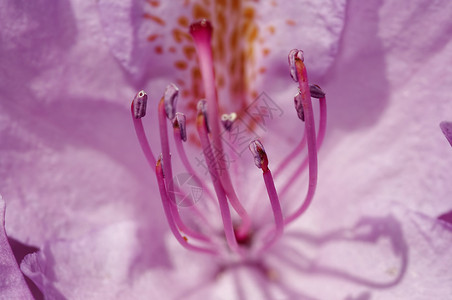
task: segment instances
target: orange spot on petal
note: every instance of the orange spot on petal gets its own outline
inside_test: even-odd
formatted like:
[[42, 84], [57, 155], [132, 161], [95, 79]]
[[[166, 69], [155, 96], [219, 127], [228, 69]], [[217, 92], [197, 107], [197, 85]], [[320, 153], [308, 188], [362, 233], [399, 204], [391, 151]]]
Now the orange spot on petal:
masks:
[[197, 4], [194, 5], [192, 14], [195, 19], [201, 19], [203, 18], [210, 19], [210, 15], [209, 11], [208, 11], [201, 5], [197, 3]]
[[268, 56], [270, 53], [271, 52], [270, 49], [266, 48], [265, 47], [262, 51], [262, 52], [264, 56]]
[[144, 18], [151, 20], [160, 25], [164, 26], [167, 23], [164, 20], [157, 16], [147, 13], [145, 13], [144, 16]]
[[151, 42], [154, 41], [159, 37], [161, 36], [158, 34], [152, 34], [148, 36], [147, 39], [147, 40]]
[[189, 41], [191, 41], [191, 38], [189, 34], [185, 32], [178, 29], [173, 29], [172, 33], [173, 35], [174, 40], [178, 43], [180, 43], [185, 39]]
[[187, 59], [189, 60], [193, 59], [196, 53], [196, 49], [192, 46], [184, 46], [183, 49], [183, 51]]
[[267, 28], [270, 33], [270, 34], [274, 34], [275, 32], [275, 27], [272, 25], [268, 26]]
[[155, 0], [147, 0], [147, 1], [150, 5], [154, 7], [158, 7], [160, 4], [160, 2]]
[[182, 87], [185, 85], [185, 81], [182, 79], [176, 79], [176, 84]]
[[176, 61], [174, 64], [176, 68], [182, 70], [186, 70], [188, 66], [186, 62], [184, 61]]
[[183, 16], [182, 16], [178, 18], [178, 24], [182, 27], [187, 28], [189, 25], [189, 21], [187, 17]]
[[156, 46], [154, 49], [155, 53], [160, 54], [164, 53], [163, 52], [163, 50], [162, 46]]
[[287, 25], [291, 26], [295, 26], [296, 24], [296, 22], [295, 21], [291, 19], [287, 19], [286, 21]]
[[246, 7], [244, 10], [243, 14], [245, 18], [249, 19], [253, 19], [255, 15], [255, 12], [253, 8], [251, 7]]

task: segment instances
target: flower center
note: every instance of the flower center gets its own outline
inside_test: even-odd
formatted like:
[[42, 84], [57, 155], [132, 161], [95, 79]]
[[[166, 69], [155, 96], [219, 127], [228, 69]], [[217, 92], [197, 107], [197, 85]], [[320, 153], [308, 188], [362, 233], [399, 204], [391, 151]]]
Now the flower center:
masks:
[[[141, 118], [145, 116], [148, 96], [144, 91], [138, 92], [132, 101], [131, 110], [136, 133], [143, 152], [151, 168], [155, 168], [155, 172], [163, 207], [171, 232], [182, 246], [191, 251], [231, 257], [247, 258], [260, 255], [272, 246], [283, 234], [284, 228], [302, 215], [306, 211], [313, 199], [317, 184], [317, 152], [323, 141], [326, 125], [326, 102], [324, 92], [317, 86], [309, 84], [302, 50], [293, 50], [289, 54], [290, 75], [299, 85], [299, 91], [294, 99], [295, 108], [298, 116], [304, 124], [304, 136], [296, 148], [288, 154], [272, 175], [269, 166], [269, 158], [260, 140], [252, 140], [249, 147], [256, 166], [262, 170], [262, 175], [269, 202], [268, 212], [273, 214], [274, 223], [270, 224], [258, 224], [251, 213], [245, 209], [236, 192], [227, 163], [224, 159], [225, 151], [221, 137], [223, 131], [231, 131], [237, 119], [237, 113], [225, 114], [219, 117], [219, 109], [212, 56], [211, 41], [213, 29], [208, 20], [202, 20], [190, 25], [190, 33], [196, 45], [206, 100], [200, 100], [197, 105], [196, 128], [210, 179], [210, 185], [195, 171], [185, 150], [184, 144], [187, 140], [186, 115], [175, 111], [179, 90], [173, 83], [168, 86], [157, 107], [161, 152], [156, 160], [146, 136]], [[190, 178], [211, 201], [190, 206], [190, 215], [196, 217], [187, 219], [177, 202], [178, 195], [186, 196], [187, 191], [182, 190], [180, 185], [175, 184], [168, 131], [168, 119], [172, 124], [174, 143], [178, 156]], [[283, 211], [280, 200], [306, 168], [308, 168], [309, 180], [305, 198], [294, 212], [287, 213]], [[307, 156], [280, 189], [276, 188], [273, 176], [277, 177], [294, 161], [307, 144]], [[320, 116], [319, 127], [316, 133], [311, 97], [319, 99]]]

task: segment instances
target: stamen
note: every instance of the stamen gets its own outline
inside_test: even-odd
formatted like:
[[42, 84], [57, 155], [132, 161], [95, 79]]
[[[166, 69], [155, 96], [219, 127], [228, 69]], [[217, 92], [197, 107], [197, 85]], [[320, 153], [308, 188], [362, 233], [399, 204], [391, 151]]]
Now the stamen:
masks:
[[202, 189], [207, 193], [209, 200], [210, 198], [215, 204], [214, 197], [210, 190], [200, 178], [193, 168], [188, 159], [182, 143], [182, 141], [187, 141], [186, 128], [186, 118], [184, 114], [180, 113], [176, 113], [176, 116], [173, 123], [174, 133], [174, 139], [179, 156], [182, 162], [188, 173], [194, 177], [195, 181], [201, 184]]
[[166, 116], [171, 120], [175, 117], [176, 109], [176, 105], [178, 97], [179, 92], [179, 88], [174, 84], [171, 84], [167, 86], [164, 96], [164, 100]]
[[[282, 211], [270, 169], [268, 167], [268, 158], [264, 148], [262, 144], [259, 140], [255, 140], [250, 143], [249, 148], [254, 157], [254, 161], [257, 167], [263, 169], [263, 177], [270, 201], [274, 217], [275, 223], [275, 233], [271, 232], [264, 239], [265, 243], [260, 251], [263, 251], [267, 249], [278, 239], [282, 236], [284, 227], [284, 223]], [[273, 236], [270, 240], [270, 238], [273, 234]]]
[[214, 250], [215, 249], [196, 246], [189, 243], [187, 238], [182, 236], [179, 231], [174, 221], [170, 203], [164, 181], [164, 177], [162, 165], [162, 155], [160, 155], [156, 164], [156, 175], [160, 194], [165, 214], [171, 231], [175, 237], [178, 242], [185, 248], [197, 252], [206, 253], [214, 255], [218, 255], [218, 251]]
[[[326, 126], [326, 107], [325, 94], [321, 88], [317, 85], [310, 85], [310, 89], [311, 97], [315, 98], [324, 99], [319, 101], [320, 103], [320, 114], [319, 134], [321, 133], [323, 127], [323, 133]], [[297, 154], [301, 153], [305, 145], [306, 141], [306, 133], [304, 133], [301, 141], [284, 160], [274, 173], [275, 178], [288, 166], [289, 162], [293, 161], [293, 160]], [[317, 138], [317, 149], [319, 150], [323, 141], [323, 136], [321, 139]]]
[[185, 142], [187, 141], [186, 124], [186, 118], [184, 114], [180, 113], [176, 113], [175, 116], [175, 118], [173, 122], [173, 128], [178, 130], [180, 134], [180, 140], [184, 141]]
[[207, 132], [210, 133], [210, 128], [207, 115], [207, 101], [203, 99], [201, 99], [197, 104], [197, 109], [198, 113], [202, 113], [203, 114], [206, 125]]
[[289, 62], [291, 74], [293, 70], [293, 66], [295, 66], [299, 87], [301, 99], [305, 120], [305, 130], [307, 139], [309, 166], [309, 184], [306, 197], [303, 203], [299, 209], [285, 220], [285, 224], [288, 224], [297, 218], [303, 213], [304, 213], [310, 204], [314, 196], [317, 184], [317, 156], [316, 137], [314, 119], [312, 108], [310, 93], [306, 68], [303, 62], [304, 59], [302, 51], [294, 49], [289, 54]]
[[[163, 160], [164, 161], [163, 168], [166, 178], [169, 178], [171, 183], [172, 177], [173, 179], [171, 158], [166, 120], [165, 102], [164, 99], [168, 98], [174, 94], [174, 90], [170, 88], [167, 88], [164, 96], [160, 101], [158, 107], [158, 114], [160, 134], [160, 138], [162, 150]], [[180, 230], [184, 232], [194, 238], [205, 241], [210, 240], [204, 235], [194, 231], [186, 226], [183, 222], [180, 216], [176, 203], [174, 187], [175, 186], [167, 181], [166, 184], [170, 200], [171, 200], [172, 204], [170, 207], [175, 221]]]
[[219, 205], [222, 218], [223, 224], [226, 240], [228, 244], [232, 251], [239, 252], [239, 247], [235, 235], [231, 217], [229, 207], [223, 187], [218, 179], [218, 173], [216, 169], [216, 163], [211, 154], [212, 150], [210, 142], [208, 136], [207, 129], [204, 116], [202, 112], [198, 110], [197, 121], [197, 129], [200, 140], [209, 171], [214, 187], [217, 197]]
[[249, 148], [254, 158], [254, 162], [257, 167], [263, 170], [263, 172], [269, 171], [268, 170], [268, 161], [266, 153], [262, 144], [259, 140], [254, 140], [249, 144]]
[[324, 98], [326, 94], [325, 93], [317, 84], [311, 85], [313, 84], [309, 85], [311, 97], [319, 99], [322, 98]]
[[232, 127], [232, 126], [237, 118], [237, 114], [233, 112], [234, 113], [227, 114], [223, 114], [221, 117], [221, 122], [226, 131], [230, 131]]
[[[207, 116], [209, 127], [211, 133], [213, 146], [219, 153], [219, 157], [223, 157], [224, 152], [220, 134], [220, 127], [218, 118], [219, 114], [217, 93], [215, 85], [215, 81], [211, 43], [211, 38], [213, 30], [209, 21], [204, 19], [195, 23], [190, 26], [190, 33], [194, 40], [196, 47], [202, 75], [206, 98], [209, 104], [207, 108]], [[229, 171], [224, 160], [215, 157], [216, 163], [221, 171], [219, 178], [230, 202], [233, 207], [243, 220], [239, 232], [240, 235], [246, 235], [251, 225], [251, 221], [246, 211], [239, 201], [231, 181]]]
[[[317, 150], [318, 152], [323, 144], [323, 142], [325, 135], [327, 123], [327, 110], [326, 97], [319, 98], [319, 107], [320, 113], [319, 128], [317, 136]], [[296, 179], [298, 179], [307, 166], [309, 162], [309, 156], [303, 160], [303, 161], [290, 177], [290, 179], [285, 182], [285, 184], [281, 190], [280, 195], [282, 198], [287, 193], [289, 189], [294, 183]]]
[[143, 153], [151, 168], [154, 168], [156, 161], [145, 133], [141, 118], [145, 116], [146, 113], [147, 95], [144, 91], [139, 91], [135, 96], [131, 104], [131, 110], [132, 118], [136, 134], [141, 148]]
[[294, 102], [295, 108], [297, 112], [297, 114], [300, 120], [305, 121], [304, 112], [302, 102], [302, 97], [300, 92], [296, 94], [294, 98]]
[[292, 78], [295, 82], [298, 82], [299, 80], [296, 67], [295, 60], [297, 58], [303, 62], [304, 61], [303, 50], [293, 49], [289, 52], [288, 59], [290, 70], [290, 74]]
[[144, 117], [146, 113], [147, 99], [147, 94], [142, 90], [136, 94], [136, 95], [133, 100], [132, 106], [133, 108], [133, 114], [136, 120], [137, 119]]

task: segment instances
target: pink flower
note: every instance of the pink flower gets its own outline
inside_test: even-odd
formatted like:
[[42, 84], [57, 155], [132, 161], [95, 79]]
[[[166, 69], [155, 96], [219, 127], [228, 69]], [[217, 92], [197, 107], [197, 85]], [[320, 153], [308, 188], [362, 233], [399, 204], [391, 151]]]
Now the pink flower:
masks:
[[[0, 127], [0, 190], [6, 202], [6, 233], [23, 244], [37, 246], [41, 251], [26, 256], [20, 267], [48, 299], [106, 298], [281, 299], [421, 299], [444, 298], [450, 295], [452, 226], [436, 217], [450, 210], [450, 150], [437, 125], [450, 117], [450, 33], [449, 2], [416, 1], [408, 6], [395, 2], [327, 1], [311, 3], [243, 2], [202, 1], [177, 5], [156, 1], [100, 1], [93, 3], [35, 1], [25, 4], [10, 1], [0, 4], [2, 69]], [[286, 56], [290, 49], [303, 48], [310, 81], [319, 84], [328, 96], [328, 132], [318, 158], [318, 186], [309, 210], [284, 230], [281, 238], [258, 255], [251, 252], [248, 258], [198, 254], [185, 249], [169, 234], [153, 170], [148, 167], [136, 141], [128, 105], [133, 95], [142, 88], [148, 91], [148, 114], [144, 122], [153, 149], [159, 149], [157, 101], [169, 83], [174, 82], [182, 88], [178, 108], [185, 112], [188, 122], [188, 155], [193, 165], [203, 149], [193, 145], [195, 106], [202, 92], [202, 82], [185, 28], [188, 21], [208, 15], [214, 24], [215, 62], [221, 113], [237, 112], [239, 121], [260, 91], [266, 93], [283, 113], [262, 128], [257, 120], [253, 123], [265, 148], [270, 169], [274, 171], [301, 139], [299, 132], [304, 127], [293, 109], [292, 99], [297, 88], [288, 75]], [[271, 208], [263, 179], [250, 154], [242, 153], [229, 165], [234, 186], [257, 231], [267, 223], [261, 212]], [[5, 237], [0, 234], [0, 272], [15, 280], [0, 283], [1, 296], [27, 295]], [[305, 173], [296, 177], [281, 202], [285, 216], [302, 204], [309, 179]], [[274, 178], [277, 192], [291, 177], [290, 168]], [[198, 204], [179, 210], [190, 221]], [[178, 156], [173, 149], [174, 170], [184, 170]], [[255, 158], [266, 161], [258, 144], [254, 144]], [[209, 221], [222, 225], [219, 214], [209, 216]], [[261, 200], [255, 211], [250, 200]], [[302, 155], [291, 166], [301, 163]], [[269, 228], [274, 224], [270, 213]]]

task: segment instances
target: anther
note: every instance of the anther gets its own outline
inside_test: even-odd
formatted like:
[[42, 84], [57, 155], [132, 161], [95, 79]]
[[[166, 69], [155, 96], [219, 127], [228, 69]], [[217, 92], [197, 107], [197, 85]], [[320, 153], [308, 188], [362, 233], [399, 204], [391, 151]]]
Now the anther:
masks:
[[325, 93], [320, 87], [320, 86], [313, 84], [315, 85], [310, 84], [309, 87], [310, 87], [310, 91], [311, 97], [319, 99], [322, 98], [324, 98], [326, 94]]
[[210, 130], [207, 115], [207, 101], [203, 99], [202, 99], [198, 101], [197, 108], [198, 115], [202, 114], [204, 118], [205, 123], [207, 130], [208, 133], [210, 133]]
[[179, 88], [174, 84], [172, 83], [167, 86], [167, 87], [165, 91], [164, 98], [164, 103], [166, 115], [171, 121], [175, 117], [176, 109], [176, 105], [179, 92]]
[[302, 96], [300, 92], [296, 94], [294, 98], [294, 105], [297, 112], [298, 117], [304, 122], [305, 120], [304, 115], [304, 111], [302, 103]]
[[290, 51], [288, 56], [288, 60], [290, 68], [290, 74], [292, 78], [295, 82], [298, 82], [298, 76], [295, 63], [296, 59], [298, 59], [302, 61], [304, 61], [304, 57], [303, 52], [302, 50], [294, 49]]
[[262, 144], [259, 140], [254, 140], [249, 144], [249, 148], [254, 158], [255, 165], [259, 168], [261, 168], [264, 172], [268, 171], [268, 159], [264, 148]]
[[158, 158], [156, 163], [156, 167], [159, 171], [160, 169], [162, 174], [163, 179], [165, 176], [163, 170], [163, 156], [161, 152], [158, 156]]
[[179, 112], [175, 114], [175, 117], [173, 123], [173, 127], [175, 128], [179, 128], [180, 133], [180, 137], [182, 141], [186, 142], [187, 141], [186, 124], [186, 118], [184, 114]]
[[221, 122], [226, 131], [230, 131], [232, 127], [233, 124], [237, 118], [237, 114], [233, 112], [234, 113], [227, 114], [223, 114], [221, 117]]
[[135, 96], [132, 102], [134, 119], [138, 119], [143, 117], [146, 115], [147, 95], [143, 90], [140, 90]]

